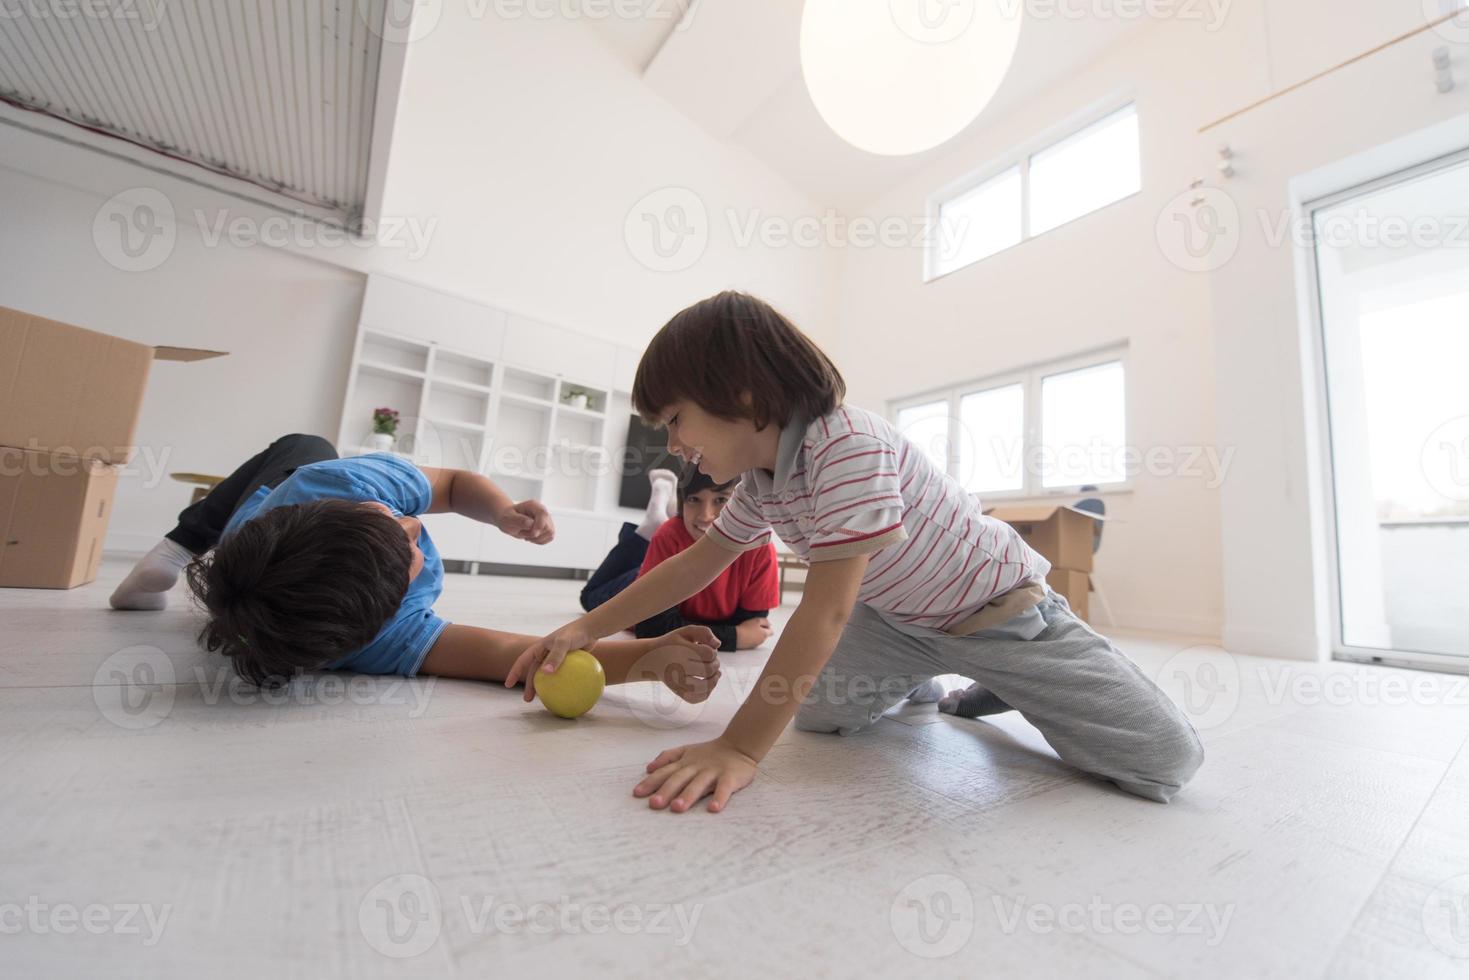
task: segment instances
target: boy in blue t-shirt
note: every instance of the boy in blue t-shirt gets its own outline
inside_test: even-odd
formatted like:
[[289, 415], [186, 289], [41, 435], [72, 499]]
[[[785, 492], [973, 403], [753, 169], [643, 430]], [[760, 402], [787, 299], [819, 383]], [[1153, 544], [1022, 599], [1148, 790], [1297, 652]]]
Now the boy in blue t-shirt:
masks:
[[[443, 562], [417, 515], [451, 511], [491, 525], [516, 538], [543, 545], [554, 538], [554, 522], [540, 501], [513, 502], [490, 479], [469, 471], [421, 468], [389, 453], [339, 459], [331, 444], [318, 436], [283, 436], [180, 514], [178, 525], [141, 560], [110, 597], [116, 609], [162, 609], [181, 572], [209, 616], [199, 638], [207, 650], [225, 655], [241, 678], [268, 685], [305, 670], [346, 669], [370, 674], [433, 675], [502, 681], [530, 637], [447, 623], [432, 610], [443, 586]], [[660, 679], [687, 701], [703, 701], [718, 680], [717, 640], [707, 628], [692, 625], [655, 638], [599, 645], [596, 652], [610, 683]]]

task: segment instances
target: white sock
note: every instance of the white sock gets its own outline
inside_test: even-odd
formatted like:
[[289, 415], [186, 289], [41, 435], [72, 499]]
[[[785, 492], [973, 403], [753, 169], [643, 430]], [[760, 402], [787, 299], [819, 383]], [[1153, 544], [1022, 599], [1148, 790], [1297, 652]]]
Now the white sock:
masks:
[[643, 519], [635, 532], [645, 539], [651, 541], [658, 528], [670, 517], [675, 516], [676, 502], [677, 477], [673, 472], [665, 469], [654, 469], [649, 472], [649, 478], [652, 485], [649, 502]]
[[126, 610], [160, 610], [166, 608], [168, 591], [176, 584], [183, 569], [195, 557], [193, 553], [170, 539], [164, 538], [140, 560], [112, 594], [110, 601], [112, 608]]

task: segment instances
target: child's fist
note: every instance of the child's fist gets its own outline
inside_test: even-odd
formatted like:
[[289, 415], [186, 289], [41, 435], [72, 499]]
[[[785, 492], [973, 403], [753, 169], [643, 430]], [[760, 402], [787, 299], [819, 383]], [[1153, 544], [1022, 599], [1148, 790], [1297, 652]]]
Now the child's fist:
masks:
[[554, 539], [555, 532], [554, 523], [547, 509], [540, 501], [528, 500], [515, 504], [501, 513], [496, 521], [496, 526], [504, 533], [514, 538], [544, 545]]
[[706, 700], [715, 688], [721, 675], [721, 669], [716, 650], [719, 642], [711, 630], [703, 626], [684, 626], [652, 641], [652, 649], [638, 663], [640, 679], [660, 681], [684, 701], [697, 704]]

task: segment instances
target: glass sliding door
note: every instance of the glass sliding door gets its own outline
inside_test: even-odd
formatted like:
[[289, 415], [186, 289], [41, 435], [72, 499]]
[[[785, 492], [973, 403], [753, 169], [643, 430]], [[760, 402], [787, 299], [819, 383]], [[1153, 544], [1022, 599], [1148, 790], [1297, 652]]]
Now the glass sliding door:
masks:
[[1317, 203], [1311, 211], [1330, 444], [1330, 474], [1335, 542], [1337, 654], [1346, 658], [1386, 660], [1469, 670], [1469, 153], [1462, 153]]

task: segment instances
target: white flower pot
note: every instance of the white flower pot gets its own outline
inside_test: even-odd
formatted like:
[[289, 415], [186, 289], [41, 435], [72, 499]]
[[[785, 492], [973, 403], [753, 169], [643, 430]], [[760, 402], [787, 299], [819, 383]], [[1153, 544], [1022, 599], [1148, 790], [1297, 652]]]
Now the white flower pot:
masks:
[[394, 446], [395, 438], [393, 435], [385, 433], [374, 433], [369, 436], [367, 447], [371, 452], [391, 452]]
[[584, 394], [580, 394], [568, 398], [568, 404], [572, 407], [579, 410], [586, 410], [588, 403], [588, 396]]

